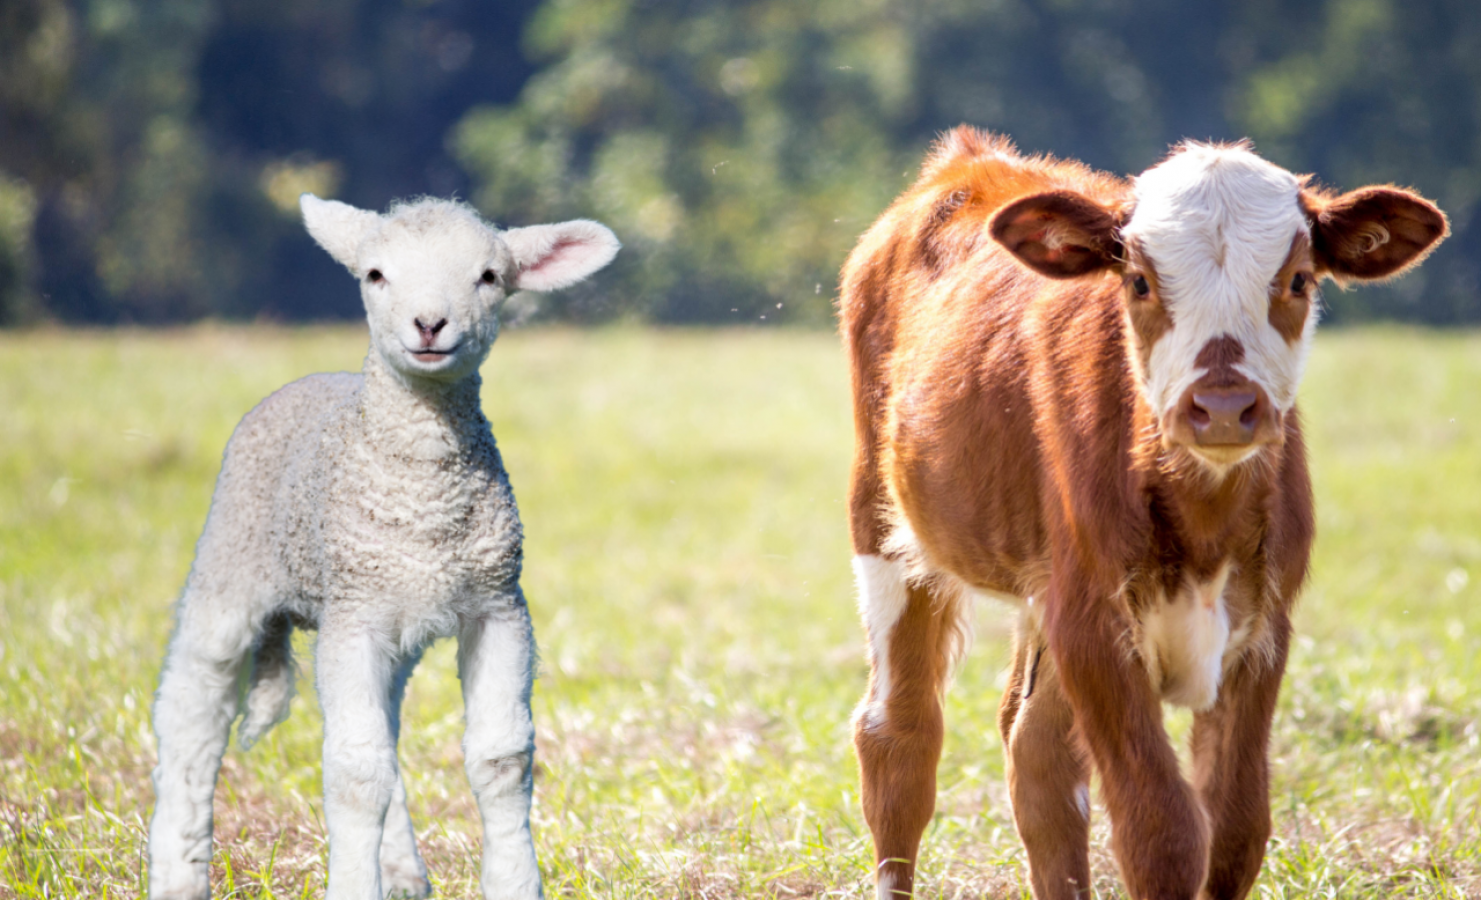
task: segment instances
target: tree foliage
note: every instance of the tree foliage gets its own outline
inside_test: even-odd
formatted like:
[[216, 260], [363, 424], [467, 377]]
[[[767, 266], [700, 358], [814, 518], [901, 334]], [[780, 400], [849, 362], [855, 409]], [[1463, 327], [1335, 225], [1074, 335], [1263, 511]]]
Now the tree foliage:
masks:
[[1074, 156], [1111, 171], [1140, 172], [1181, 138], [1252, 139], [1268, 158], [1337, 187], [1400, 180], [1437, 199], [1451, 215], [1456, 234], [1422, 270], [1386, 288], [1329, 297], [1335, 318], [1396, 317], [1440, 323], [1481, 321], [1481, 233], [1471, 224], [1481, 185], [1481, 8], [1464, 0], [1246, 0], [1190, 5], [1167, 0], [531, 0], [493, 5], [465, 0], [9, 0], [0, 22], [0, 320], [165, 321], [208, 315], [295, 318], [356, 313], [353, 294], [299, 232], [293, 199], [307, 188], [373, 207], [415, 192], [466, 193], [494, 220], [515, 225], [579, 215], [600, 218], [616, 228], [627, 248], [599, 285], [544, 300], [543, 314], [586, 320], [623, 316], [667, 322], [828, 321], [838, 266], [859, 234], [910, 178], [933, 136], [963, 121], [1010, 133], [1024, 150]]
[[[515, 45], [529, 2], [339, 0], [6, 0], [0, 21], [0, 321], [46, 316], [64, 321], [167, 322], [203, 316], [305, 318], [358, 314], [358, 305], [328, 261], [303, 239], [296, 206], [298, 193], [309, 189], [379, 208], [396, 195], [466, 191], [465, 176], [443, 149], [443, 135], [474, 102], [511, 98], [529, 72]], [[6, 221], [27, 221], [20, 242], [9, 241]], [[6, 282], [7, 259], [21, 275]]]

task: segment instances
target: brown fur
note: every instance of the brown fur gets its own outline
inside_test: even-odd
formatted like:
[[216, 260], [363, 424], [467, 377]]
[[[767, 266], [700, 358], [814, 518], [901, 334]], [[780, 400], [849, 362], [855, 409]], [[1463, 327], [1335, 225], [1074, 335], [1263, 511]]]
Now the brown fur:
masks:
[[[1123, 277], [1123, 286], [1134, 362], [1139, 366], [1139, 374], [1144, 377], [1154, 345], [1173, 325], [1161, 301], [1159, 278], [1151, 262], [1134, 242], [1126, 242], [1126, 271]], [[1147, 295], [1141, 298], [1135, 294], [1133, 283], [1138, 276], [1145, 278], [1149, 287]]]
[[[1078, 794], [1097, 770], [1123, 878], [1133, 898], [1244, 898], [1258, 873], [1269, 832], [1267, 742], [1289, 641], [1291, 608], [1306, 575], [1315, 521], [1299, 416], [1281, 412], [1237, 369], [1246, 349], [1232, 337], [1210, 339], [1195, 363], [1205, 370], [1181, 404], [1255, 394], [1253, 435], [1220, 478], [1186, 449], [1187, 414], [1159, 423], [1138, 387], [1153, 348], [1173, 324], [1161, 302], [1156, 271], [1137, 245], [1118, 233], [1130, 214], [1131, 183], [1070, 162], [1018, 155], [1005, 139], [962, 127], [940, 140], [918, 179], [861, 239], [842, 272], [841, 324], [852, 373], [856, 442], [849, 509], [855, 553], [897, 558], [913, 571], [904, 613], [888, 635], [871, 635], [887, 647], [892, 689], [881, 705], [875, 676], [855, 727], [866, 817], [874, 835], [881, 884], [909, 894], [920, 837], [931, 817], [942, 734], [941, 690], [960, 635], [962, 587], [1032, 598], [1017, 635], [1010, 683], [998, 710], [1015, 816], [1039, 900], [1088, 895], [1087, 824]], [[1422, 198], [1391, 187], [1367, 188], [1339, 196], [1303, 185], [1300, 200], [1313, 234], [1298, 236], [1271, 286], [1270, 323], [1289, 344], [1301, 340], [1316, 284], [1292, 287], [1293, 277], [1388, 278], [1418, 262], [1448, 231], [1443, 213]], [[1168, 672], [1139, 656], [1142, 616], [1189, 583], [1211, 584], [1227, 572], [1222, 595], [1232, 632], [1242, 632], [1212, 706], [1194, 718], [1194, 785], [1183, 780], [1160, 717]]]
[[[1313, 296], [1317, 289], [1317, 284], [1311, 242], [1305, 235], [1298, 235], [1293, 242], [1290, 254], [1272, 284], [1268, 321], [1290, 345], [1299, 340], [1309, 315]], [[1300, 273], [1305, 283], [1304, 289], [1299, 294], [1291, 291], [1293, 280]]]
[[890, 877], [896, 891], [909, 896], [913, 881], [913, 867], [922, 834], [934, 811], [936, 774], [944, 733], [941, 700], [955, 638], [954, 620], [958, 614], [954, 600], [935, 596], [929, 586], [915, 585], [909, 589], [906, 609], [895, 627], [889, 651], [892, 684], [884, 727], [867, 727], [862, 721], [856, 724], [856, 748], [864, 770], [861, 795], [865, 816], [876, 841], [877, 877]]
[[[1286, 416], [1284, 441], [1220, 482], [1169, 455], [1135, 385], [1133, 368], [1165, 329], [1152, 271], [1150, 298], [1130, 300], [1130, 270], [1109, 265], [1067, 281], [1029, 273], [987, 231], [994, 212], [1019, 203], [997, 230], [1039, 258], [1070, 244], [1099, 252], [1106, 245], [1074, 234], [1046, 241], [1029, 196], [1070, 191], [1107, 210], [1125, 209], [1130, 184], [1071, 162], [1017, 156], [1005, 140], [962, 128], [940, 142], [919, 179], [865, 235], [843, 271], [841, 316], [854, 381], [856, 446], [850, 509], [857, 554], [887, 553], [888, 511], [910, 522], [928, 566], [980, 589], [1038, 598], [1043, 621], [1023, 626], [1000, 713], [1016, 819], [1028, 853], [1036, 898], [1086, 896], [1088, 828], [1075, 795], [1095, 766], [1113, 825], [1113, 846], [1132, 897], [1193, 897], [1207, 884], [1214, 896], [1242, 897], [1258, 869], [1268, 828], [1264, 746], [1284, 659], [1288, 612], [1305, 574], [1313, 528], [1310, 489], [1297, 417]], [[924, 658], [942, 645], [944, 611], [920, 585], [911, 585], [909, 606], [889, 645], [895, 682], [884, 725], [856, 732], [866, 810], [880, 864], [908, 891], [918, 842], [932, 810], [942, 725], [939, 692], [944, 669]], [[1198, 791], [1183, 779], [1162, 725], [1160, 699], [1134, 649], [1137, 609], [1191, 575], [1208, 577], [1230, 558], [1235, 565], [1225, 594], [1232, 622], [1250, 622], [1253, 636], [1214, 708], [1198, 717]]]
[[1312, 224], [1312, 252], [1318, 268], [1342, 284], [1348, 279], [1375, 280], [1396, 276], [1419, 264], [1449, 232], [1447, 217], [1434, 204], [1407, 191], [1389, 186], [1370, 186], [1339, 195], [1311, 187], [1302, 192], [1302, 204]]

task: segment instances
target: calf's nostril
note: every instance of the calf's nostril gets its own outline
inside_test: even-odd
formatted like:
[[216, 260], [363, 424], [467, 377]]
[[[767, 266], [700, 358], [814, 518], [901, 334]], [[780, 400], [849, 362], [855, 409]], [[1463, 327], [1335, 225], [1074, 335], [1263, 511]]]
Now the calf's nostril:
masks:
[[1193, 409], [1201, 411], [1207, 416], [1213, 418], [1242, 418], [1245, 413], [1253, 409], [1257, 402], [1257, 395], [1253, 392], [1239, 392], [1235, 393], [1212, 392], [1195, 394], [1193, 398]]
[[1259, 397], [1254, 391], [1212, 389], [1195, 393], [1190, 398], [1187, 416], [1200, 444], [1244, 444], [1252, 441], [1259, 414]]

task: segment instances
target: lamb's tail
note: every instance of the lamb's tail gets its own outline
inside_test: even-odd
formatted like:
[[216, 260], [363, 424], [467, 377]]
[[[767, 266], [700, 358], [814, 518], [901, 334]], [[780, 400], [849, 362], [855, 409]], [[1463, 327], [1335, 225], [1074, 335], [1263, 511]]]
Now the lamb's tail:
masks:
[[238, 742], [243, 749], [249, 748], [265, 733], [288, 717], [294, 690], [296, 673], [291, 642], [293, 627], [292, 620], [285, 614], [277, 614], [269, 617], [252, 650], [251, 671], [248, 679], [244, 704], [245, 712], [238, 730]]

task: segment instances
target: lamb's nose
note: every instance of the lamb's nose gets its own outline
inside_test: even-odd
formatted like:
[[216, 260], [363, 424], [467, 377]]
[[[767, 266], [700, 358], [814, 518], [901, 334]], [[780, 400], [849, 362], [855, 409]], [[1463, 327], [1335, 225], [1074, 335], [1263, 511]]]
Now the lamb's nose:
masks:
[[1244, 445], [1252, 442], [1258, 415], [1259, 396], [1255, 391], [1244, 389], [1227, 389], [1214, 388], [1194, 392], [1189, 415], [1199, 445]]
[[420, 334], [424, 346], [430, 346], [437, 335], [440, 331], [447, 323], [446, 318], [438, 319], [436, 322], [429, 325], [424, 323], [421, 318], [415, 318], [414, 322]]

